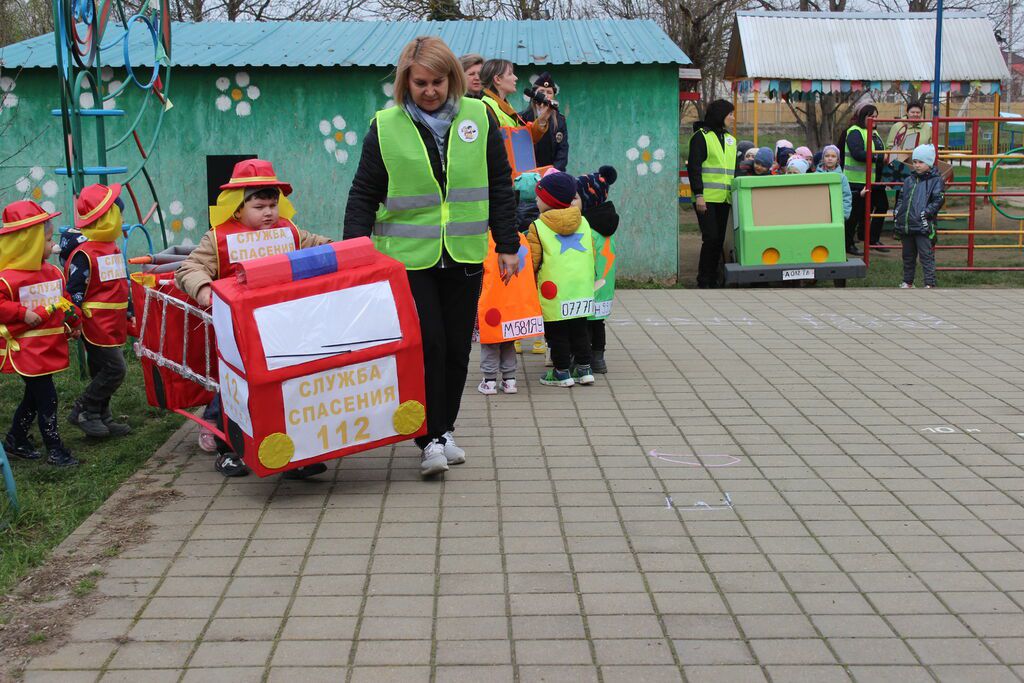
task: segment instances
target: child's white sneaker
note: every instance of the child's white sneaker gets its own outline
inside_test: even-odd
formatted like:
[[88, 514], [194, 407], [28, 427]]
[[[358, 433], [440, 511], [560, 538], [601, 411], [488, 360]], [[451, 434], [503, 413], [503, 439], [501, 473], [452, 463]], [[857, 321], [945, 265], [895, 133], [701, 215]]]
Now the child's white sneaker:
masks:
[[449, 468], [444, 446], [436, 439], [430, 442], [422, 451], [420, 472], [421, 476], [426, 477], [448, 471]]
[[518, 391], [516, 381], [515, 379], [503, 379], [501, 382], [501, 391], [506, 394], [516, 394]]
[[456, 465], [464, 463], [466, 459], [465, 451], [459, 447], [455, 441], [453, 433], [450, 430], [443, 435], [445, 439], [444, 452], [448, 465]]
[[907, 289], [914, 288], [914, 287], [913, 283], [901, 282], [899, 286], [900, 289]]
[[477, 387], [478, 392], [485, 395], [493, 395], [497, 394], [497, 384], [496, 380], [491, 380], [483, 379]]

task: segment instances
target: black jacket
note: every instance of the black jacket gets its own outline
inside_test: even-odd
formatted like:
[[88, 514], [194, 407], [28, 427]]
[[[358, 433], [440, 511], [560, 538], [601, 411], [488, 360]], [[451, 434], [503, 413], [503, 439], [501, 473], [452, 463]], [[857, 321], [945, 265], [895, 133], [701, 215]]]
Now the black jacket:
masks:
[[944, 181], [934, 167], [923, 174], [913, 173], [904, 181], [894, 213], [894, 232], [901, 235], [918, 234], [934, 236], [936, 217], [944, 202]]
[[[555, 120], [550, 124], [548, 129], [545, 133], [534, 145], [536, 163], [538, 167], [553, 165], [557, 170], [565, 172], [567, 167], [569, 154], [569, 144], [567, 124], [564, 116], [555, 110], [553, 117], [557, 117], [557, 130], [555, 130]], [[527, 122], [532, 122], [536, 119], [532, 106], [528, 106], [526, 110], [520, 112], [520, 117]]]
[[706, 130], [715, 133], [724, 149], [725, 147], [724, 130], [714, 130], [706, 126], [703, 121], [695, 121], [693, 125], [693, 133], [690, 138], [688, 159], [686, 163], [692, 196], [695, 198], [703, 194], [703, 183], [701, 175], [702, 167], [707, 158], [707, 145], [701, 131]]
[[[387, 197], [388, 173], [382, 158], [375, 120], [364, 138], [360, 161], [350, 190], [344, 218], [343, 240], [371, 235], [377, 210]], [[489, 225], [498, 253], [516, 254], [520, 246], [516, 228], [516, 203], [506, 151], [494, 116], [488, 112], [490, 122], [487, 140], [487, 154], [489, 201]], [[417, 121], [416, 126], [427, 150], [433, 173], [442, 191], [446, 191], [446, 176], [436, 144], [430, 131]], [[453, 265], [446, 249], [442, 256], [443, 265]]]

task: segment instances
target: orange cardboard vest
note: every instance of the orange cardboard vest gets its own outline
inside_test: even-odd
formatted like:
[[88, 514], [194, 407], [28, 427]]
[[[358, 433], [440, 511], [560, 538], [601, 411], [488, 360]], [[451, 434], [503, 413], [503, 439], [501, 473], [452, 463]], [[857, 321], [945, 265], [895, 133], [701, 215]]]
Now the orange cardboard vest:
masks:
[[484, 269], [482, 289], [478, 307], [480, 343], [491, 344], [538, 336], [544, 333], [544, 327], [529, 247], [524, 234], [519, 232], [519, 273], [506, 285], [501, 278], [499, 264], [493, 239], [489, 235], [489, 246], [488, 255], [484, 262]]

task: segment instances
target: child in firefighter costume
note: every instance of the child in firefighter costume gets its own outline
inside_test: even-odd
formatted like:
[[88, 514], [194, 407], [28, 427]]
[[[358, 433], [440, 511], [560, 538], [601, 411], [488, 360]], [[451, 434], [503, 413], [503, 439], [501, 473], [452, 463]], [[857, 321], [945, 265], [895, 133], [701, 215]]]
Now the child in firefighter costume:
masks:
[[41, 453], [33, 446], [28, 433], [33, 421], [37, 419], [43, 441], [48, 452], [47, 463], [59, 467], [75, 466], [78, 462], [62, 443], [57, 426], [57, 394], [52, 375], [69, 367], [69, 355], [64, 314], [72, 305], [63, 297], [64, 279], [60, 270], [45, 261], [50, 254], [53, 231], [51, 220], [60, 214], [47, 212], [34, 202], [23, 199], [4, 208], [0, 230], [0, 373], [21, 375], [25, 385], [23, 399], [14, 414], [11, 426], [4, 439], [4, 449], [10, 456], [30, 460], [40, 459]]
[[[271, 162], [252, 158], [235, 164], [230, 181], [223, 185], [216, 206], [210, 206], [210, 223], [213, 227], [202, 237], [197, 247], [175, 272], [175, 279], [180, 289], [204, 308], [211, 306], [211, 284], [214, 280], [234, 276], [245, 261], [329, 243], [331, 239], [301, 230], [290, 220], [296, 211], [287, 197], [292, 191], [291, 185], [278, 179]], [[227, 477], [248, 475], [248, 468], [226, 443], [218, 439], [216, 469]], [[283, 475], [289, 478], [305, 478], [325, 471], [327, 467], [320, 462], [306, 467], [288, 471]], [[220, 422], [219, 401], [213, 419]]]
[[[595, 255], [591, 228], [581, 214], [576, 179], [568, 174], [557, 172], [545, 175], [537, 185], [536, 193], [540, 217], [531, 225], [528, 236], [544, 320], [547, 343], [551, 350], [553, 368], [541, 378], [541, 383], [548, 386], [570, 387], [577, 383], [587, 385], [595, 382], [591, 367], [592, 354], [587, 319], [594, 314]], [[574, 359], [576, 364], [576, 373], [569, 371]]]
[[115, 241], [123, 234], [119, 183], [108, 186], [94, 184], [84, 188], [75, 201], [75, 227], [85, 239], [77, 244], [64, 263], [67, 297], [81, 312], [82, 331], [89, 373], [91, 380], [73, 406], [68, 419], [90, 437], [123, 436], [131, 432], [131, 426], [114, 421], [110, 408], [110, 399], [123, 382], [126, 372], [123, 347], [127, 339], [128, 320], [131, 316], [129, 290], [124, 258]]

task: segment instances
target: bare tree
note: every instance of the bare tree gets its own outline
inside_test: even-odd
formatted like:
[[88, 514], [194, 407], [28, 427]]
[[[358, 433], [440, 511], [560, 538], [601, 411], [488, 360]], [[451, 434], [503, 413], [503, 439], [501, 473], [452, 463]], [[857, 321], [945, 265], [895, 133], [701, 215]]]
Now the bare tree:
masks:
[[45, 0], [0, 0], [0, 47], [43, 34], [53, 30], [52, 13], [50, 9], [50, 3]]
[[[179, 21], [196, 22], [212, 20], [243, 21], [342, 21], [360, 18], [360, 10], [365, 3], [359, 0], [172, 0], [171, 11], [174, 19]], [[139, 4], [139, 0], [132, 0], [135, 4]]]

